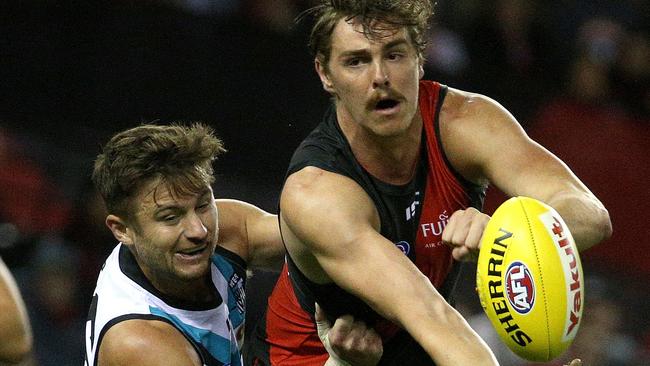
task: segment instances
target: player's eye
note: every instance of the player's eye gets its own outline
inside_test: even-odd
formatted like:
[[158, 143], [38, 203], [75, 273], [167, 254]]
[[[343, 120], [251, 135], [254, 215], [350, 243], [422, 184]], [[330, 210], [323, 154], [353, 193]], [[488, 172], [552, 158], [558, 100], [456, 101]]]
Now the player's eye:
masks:
[[352, 59], [348, 59], [345, 61], [345, 65], [348, 66], [352, 67], [359, 66], [361, 63], [361, 59], [359, 58], [350, 58]]
[[168, 222], [173, 222], [177, 220], [178, 218], [178, 216], [176, 215], [167, 215], [163, 217], [163, 221]]

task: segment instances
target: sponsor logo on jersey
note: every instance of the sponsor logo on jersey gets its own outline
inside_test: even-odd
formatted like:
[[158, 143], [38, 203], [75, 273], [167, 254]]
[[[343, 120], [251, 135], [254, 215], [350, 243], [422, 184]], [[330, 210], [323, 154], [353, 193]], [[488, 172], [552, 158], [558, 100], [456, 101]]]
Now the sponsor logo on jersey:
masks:
[[236, 273], [233, 273], [229, 281], [229, 286], [231, 290], [234, 295], [236, 302], [238, 311], [243, 314], [245, 311], [245, 293], [244, 282], [243, 278]]
[[509, 301], [514, 310], [521, 314], [527, 314], [533, 308], [535, 301], [535, 287], [533, 279], [529, 269], [523, 262], [517, 261], [511, 263], [505, 274], [506, 293]]
[[415, 217], [416, 212], [416, 208], [420, 205], [419, 197], [420, 193], [418, 190], [416, 193], [415, 191], [415, 197], [412, 203], [407, 207], [405, 211], [406, 213], [406, 221], [410, 221], [413, 217]]
[[444, 243], [440, 240], [441, 241], [426, 243], [424, 246], [424, 248], [428, 249], [432, 249], [444, 246]]
[[438, 217], [438, 221], [434, 222], [422, 223], [420, 225], [420, 229], [424, 238], [431, 236], [438, 236], [442, 235], [442, 233], [449, 220], [449, 217], [445, 209]]

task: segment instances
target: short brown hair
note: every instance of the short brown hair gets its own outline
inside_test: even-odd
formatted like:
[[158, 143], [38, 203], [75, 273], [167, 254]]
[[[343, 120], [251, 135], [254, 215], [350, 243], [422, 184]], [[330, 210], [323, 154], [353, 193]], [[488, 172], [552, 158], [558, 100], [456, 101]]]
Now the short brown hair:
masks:
[[422, 58], [427, 44], [426, 33], [429, 19], [433, 13], [433, 6], [429, 0], [322, 0], [321, 4], [306, 11], [299, 19], [309, 14], [316, 18], [310, 35], [309, 46], [313, 55], [319, 58], [323, 65], [327, 68], [331, 52], [331, 36], [335, 27], [341, 19], [349, 20], [356, 19], [362, 24], [365, 36], [369, 38], [377, 37], [379, 32], [384, 29], [375, 29], [374, 25], [378, 22], [384, 23], [396, 28], [405, 27], [414, 44], [419, 57]]
[[135, 196], [140, 188], [155, 178], [168, 184], [174, 194], [184, 194], [197, 192], [207, 184], [211, 185], [214, 181], [212, 163], [220, 153], [225, 151], [222, 141], [215, 136], [211, 128], [200, 123], [184, 126], [176, 123], [169, 125], [160, 125], [146, 124], [120, 132], [113, 136], [103, 148], [102, 153], [98, 155], [95, 161], [92, 179], [105, 202], [109, 212], [130, 220], [134, 218], [130, 209], [131, 198]]

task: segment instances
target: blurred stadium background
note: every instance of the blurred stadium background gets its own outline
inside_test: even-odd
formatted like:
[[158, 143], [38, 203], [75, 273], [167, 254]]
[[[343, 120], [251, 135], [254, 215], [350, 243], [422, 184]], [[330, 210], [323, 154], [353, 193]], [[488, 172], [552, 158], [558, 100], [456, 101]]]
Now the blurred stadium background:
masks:
[[[308, 24], [294, 25], [293, 18], [314, 3], [308, 0], [102, 0], [89, 1], [9, 0], [0, 3], [0, 254], [16, 276], [28, 306], [36, 338], [34, 365], [82, 365], [85, 314], [101, 263], [115, 242], [103, 223], [103, 208], [89, 181], [92, 162], [102, 143], [117, 131], [143, 122], [202, 121], [212, 125], [230, 150], [217, 164], [216, 196], [244, 199], [274, 213], [285, 169], [294, 148], [318, 122], [328, 100], [314, 72], [306, 44]], [[650, 223], [643, 207], [650, 201], [650, 76], [649, 0], [494, 0], [439, 0], [431, 30], [425, 77], [455, 87], [487, 94], [506, 106], [534, 138], [562, 158], [605, 203], [612, 217], [615, 232], [611, 240], [582, 254], [587, 280], [585, 319], [577, 339], [566, 357], [582, 357], [586, 366], [650, 364], [650, 258]], [[499, 345], [477, 303], [471, 267], [465, 274], [456, 305], [496, 351], [502, 365], [529, 365]], [[250, 325], [256, 320], [275, 273], [258, 271], [249, 284]], [[485, 206], [490, 213], [504, 197], [491, 190]]]

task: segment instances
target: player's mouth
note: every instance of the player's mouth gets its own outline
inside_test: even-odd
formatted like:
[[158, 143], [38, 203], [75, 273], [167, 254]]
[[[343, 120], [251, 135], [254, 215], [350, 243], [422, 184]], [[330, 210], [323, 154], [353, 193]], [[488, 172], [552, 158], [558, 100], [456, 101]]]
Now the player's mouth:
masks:
[[205, 244], [200, 246], [182, 250], [176, 252], [176, 256], [185, 261], [192, 261], [196, 260], [201, 259], [207, 250], [209, 245]]
[[374, 102], [372, 110], [380, 114], [384, 115], [388, 115], [393, 114], [398, 112], [400, 108], [400, 100], [393, 98], [380, 98]]

